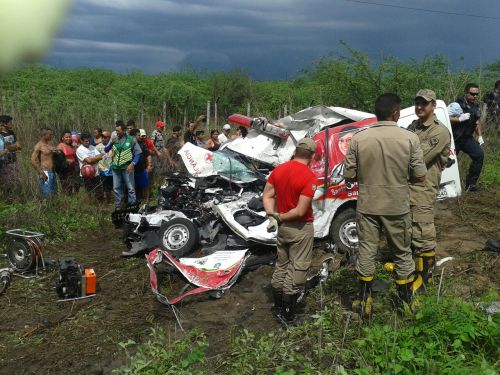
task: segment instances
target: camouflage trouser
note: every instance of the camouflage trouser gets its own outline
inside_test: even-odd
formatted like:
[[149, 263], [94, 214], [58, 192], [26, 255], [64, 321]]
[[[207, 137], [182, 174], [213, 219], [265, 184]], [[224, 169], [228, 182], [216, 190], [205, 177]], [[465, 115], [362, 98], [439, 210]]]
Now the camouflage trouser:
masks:
[[434, 223], [434, 205], [421, 205], [423, 206], [416, 205], [411, 207], [412, 219], [412, 236], [411, 247], [415, 255], [435, 249], [437, 245], [436, 240], [436, 231]]
[[282, 289], [285, 294], [295, 294], [301, 292], [304, 286], [309, 268], [312, 260], [314, 233], [313, 225], [310, 221], [309, 223], [284, 223], [279, 226], [277, 240], [277, 259], [274, 272], [272, 278], [272, 286], [276, 289]]
[[415, 270], [415, 265], [413, 260], [410, 246], [411, 240], [411, 218], [410, 213], [399, 215], [392, 215], [386, 216], [365, 214], [357, 212], [357, 226], [359, 242], [358, 254], [356, 264], [356, 270], [361, 276], [366, 277], [373, 276], [375, 272], [375, 258], [378, 253], [381, 231], [384, 227], [389, 248], [394, 257], [395, 271], [396, 278], [402, 280], [408, 279]]

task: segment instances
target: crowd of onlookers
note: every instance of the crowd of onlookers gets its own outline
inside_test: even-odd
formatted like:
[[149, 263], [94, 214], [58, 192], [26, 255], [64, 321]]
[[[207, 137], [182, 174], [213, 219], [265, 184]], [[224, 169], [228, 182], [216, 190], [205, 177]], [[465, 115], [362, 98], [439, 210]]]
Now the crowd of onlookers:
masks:
[[[82, 188], [97, 199], [109, 202], [114, 201], [115, 208], [119, 208], [126, 204], [134, 204], [139, 201], [145, 203], [149, 201], [150, 190], [153, 184], [162, 182], [161, 176], [170, 171], [181, 171], [183, 167], [178, 152], [185, 142], [189, 142], [212, 151], [218, 150], [223, 143], [233, 138], [246, 135], [246, 129], [237, 128], [233, 133], [229, 124], [224, 125], [221, 132], [214, 130], [210, 131], [210, 137], [206, 139], [205, 130], [198, 130], [198, 126], [207, 120], [202, 114], [195, 121], [187, 123], [184, 133], [180, 126], [173, 126], [168, 137], [165, 132], [166, 124], [162, 121], [156, 121], [154, 130], [149, 137], [145, 129], [138, 129], [132, 119], [126, 123], [120, 120], [115, 123], [114, 129], [104, 131], [100, 128], [95, 128], [92, 133], [66, 129], [56, 136], [51, 128], [40, 128], [40, 140], [35, 144], [31, 157], [31, 165], [36, 170], [42, 197], [49, 198], [59, 191], [67, 195], [75, 194]], [[16, 153], [22, 149], [13, 130], [13, 118], [5, 115], [0, 117], [0, 171], [2, 182], [2, 190], [8, 188], [8, 180], [14, 180], [19, 171]], [[55, 136], [59, 137], [54, 141]]]
[[[91, 195], [110, 202], [114, 199], [115, 208], [140, 201], [147, 204], [151, 187], [154, 182], [163, 182], [159, 178], [167, 172], [184, 170], [178, 151], [186, 141], [211, 151], [217, 151], [225, 141], [238, 137], [246, 137], [247, 130], [244, 126], [233, 130], [229, 124], [225, 124], [221, 130], [211, 130], [209, 135], [198, 126], [206, 121], [206, 116], [200, 115], [193, 121], [187, 123], [184, 132], [180, 126], [172, 126], [167, 138], [165, 132], [166, 124], [162, 121], [156, 121], [154, 130], [149, 137], [144, 129], [137, 129], [134, 121], [116, 121], [114, 128], [104, 132], [101, 128], [95, 128], [92, 133], [69, 130], [62, 130], [55, 145], [53, 129], [41, 128], [41, 135], [31, 155], [31, 164], [38, 174], [40, 192], [45, 199], [53, 195], [59, 190], [63, 193], [69, 195], [76, 193], [82, 187]], [[480, 147], [484, 142], [478, 127], [467, 127], [479, 133], [477, 141], [472, 138], [472, 134], [460, 132], [464, 125], [479, 118], [480, 109], [478, 105], [479, 87], [474, 84], [468, 84], [465, 90], [465, 95], [449, 106], [449, 110], [457, 152], [462, 151], [473, 159], [467, 180], [467, 188], [471, 190], [476, 189], [476, 182], [482, 168], [483, 152]], [[4, 196], [12, 196], [15, 191], [15, 181], [18, 181], [19, 169], [17, 153], [23, 150], [14, 132], [13, 117], [3, 114], [0, 118], [0, 186]], [[484, 103], [489, 115], [498, 120], [500, 113], [500, 81], [496, 81], [494, 90], [484, 95]], [[469, 112], [478, 107], [473, 118]]]

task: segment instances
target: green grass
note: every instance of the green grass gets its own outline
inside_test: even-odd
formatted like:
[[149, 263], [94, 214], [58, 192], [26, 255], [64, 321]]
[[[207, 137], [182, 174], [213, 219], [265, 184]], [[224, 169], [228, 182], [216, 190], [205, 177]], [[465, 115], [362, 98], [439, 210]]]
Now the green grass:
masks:
[[[161, 327], [151, 328], [150, 339], [138, 346], [131, 340], [118, 344], [125, 350], [129, 360], [129, 364], [114, 370], [113, 373], [127, 375], [135, 375], [142, 374], [146, 375], [160, 374], [164, 375], [171, 374], [203, 374], [207, 373], [203, 369], [206, 362], [205, 351], [207, 345], [207, 338], [197, 330], [192, 330], [182, 338], [178, 339], [171, 339]], [[131, 347], [136, 349], [133, 355], [129, 350]]]
[[484, 185], [489, 188], [494, 188], [500, 186], [500, 136], [493, 136], [487, 139], [488, 143], [485, 148], [485, 157], [483, 169], [480, 182]]
[[[483, 147], [484, 153], [484, 160], [483, 169], [479, 181], [480, 185], [490, 190], [494, 190], [500, 186], [500, 133], [490, 132], [484, 136], [485, 144]], [[459, 165], [461, 180], [464, 181], [470, 165], [470, 159], [466, 154], [461, 154]]]
[[[388, 305], [380, 306], [372, 321], [361, 321], [340, 305], [326, 299], [322, 310], [313, 314], [313, 320], [300, 326], [286, 330], [276, 330], [259, 336], [246, 329], [236, 334], [226, 352], [213, 358], [207, 358], [207, 340], [197, 330], [189, 332], [183, 339], [168, 340], [163, 329], [152, 330], [152, 339], [142, 344], [131, 342], [119, 344], [125, 348], [135, 347], [136, 355], [128, 355], [129, 362], [115, 372], [122, 374], [162, 374], [166, 373], [197, 374], [365, 374], [474, 374], [494, 375], [500, 371], [500, 313], [490, 317], [474, 305], [454, 296], [437, 298], [434, 290], [427, 295], [419, 297], [422, 306], [418, 314], [401, 316]], [[334, 276], [325, 289], [325, 295], [330, 294], [332, 285], [347, 285], [347, 271]], [[482, 296], [483, 302], [498, 299], [498, 293], [491, 291]], [[394, 292], [390, 290], [377, 294], [376, 299], [385, 300]], [[318, 296], [310, 296], [308, 303], [312, 305]]]
[[40, 232], [45, 235], [44, 242], [53, 244], [70, 240], [81, 234], [82, 231], [95, 230], [105, 220], [109, 218], [109, 210], [100, 206], [95, 202], [91, 201], [83, 191], [77, 195], [72, 197], [61, 195], [56, 196], [49, 200], [34, 200], [25, 202], [7, 201], [0, 201], [0, 240], [5, 239], [5, 231], [9, 229], [19, 228], [31, 231]]

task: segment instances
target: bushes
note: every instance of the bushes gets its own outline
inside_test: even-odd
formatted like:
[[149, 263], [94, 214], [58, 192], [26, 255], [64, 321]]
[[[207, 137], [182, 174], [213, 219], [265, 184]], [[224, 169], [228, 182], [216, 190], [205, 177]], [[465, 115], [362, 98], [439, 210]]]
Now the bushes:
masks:
[[356, 358], [357, 374], [383, 374], [387, 373], [402, 374], [495, 374], [498, 369], [496, 362], [500, 355], [500, 325], [470, 304], [461, 301], [455, 298], [444, 298], [438, 304], [434, 297], [429, 297], [424, 300], [423, 309], [415, 315], [414, 319], [404, 322], [399, 329], [386, 324], [377, 324], [372, 327], [363, 329], [363, 337], [354, 341], [362, 354], [362, 358]]
[[25, 203], [10, 201], [0, 201], [0, 240], [4, 235], [5, 230], [16, 228], [20, 228], [45, 234], [44, 242], [53, 243], [58, 243], [70, 240], [81, 234], [82, 231], [97, 229], [109, 215], [109, 211], [102, 208], [95, 202], [90, 201], [87, 195], [83, 191], [80, 194], [72, 197], [61, 195], [56, 196], [49, 200], [37, 201], [29, 201]]
[[320, 59], [304, 69], [301, 74], [289, 80], [269, 81], [255, 81], [245, 72], [238, 69], [228, 72], [198, 72], [190, 70], [170, 74], [146, 75], [139, 71], [133, 71], [128, 74], [119, 74], [101, 69], [79, 69], [69, 70], [39, 66], [24, 67], [0, 79], [0, 112], [10, 113], [18, 120], [22, 117], [23, 122], [55, 127], [57, 131], [66, 128], [85, 130], [98, 126], [109, 129], [116, 117], [124, 119], [139, 119], [142, 112], [147, 130], [152, 130], [152, 124], [162, 116], [165, 101], [168, 124], [183, 124], [185, 114], [189, 120], [206, 111], [207, 100], [214, 102], [218, 98], [219, 125], [229, 113], [246, 112], [246, 104], [250, 102], [253, 116], [266, 116], [274, 119], [283, 114], [284, 105], [290, 113], [308, 107], [311, 103], [349, 107], [372, 112], [374, 99], [380, 94], [388, 91], [397, 93], [402, 97], [404, 105], [412, 105], [415, 93], [422, 87], [433, 88], [440, 98], [449, 101], [462, 94], [466, 82], [475, 81], [490, 89], [496, 77], [494, 72], [500, 61], [483, 68], [481, 76], [478, 69], [463, 70], [461, 61], [452, 62], [440, 55], [426, 57], [421, 61], [410, 60], [404, 61], [394, 56], [383, 56], [377, 61], [370, 60], [366, 54], [341, 43], [338, 51]]

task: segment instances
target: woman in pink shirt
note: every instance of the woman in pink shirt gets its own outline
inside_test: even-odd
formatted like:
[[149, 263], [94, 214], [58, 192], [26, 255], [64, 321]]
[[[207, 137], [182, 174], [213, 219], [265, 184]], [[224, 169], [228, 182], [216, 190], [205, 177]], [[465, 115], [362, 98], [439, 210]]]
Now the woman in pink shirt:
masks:
[[68, 130], [63, 130], [61, 137], [61, 143], [57, 146], [63, 153], [66, 159], [67, 167], [64, 173], [59, 173], [59, 178], [62, 190], [66, 194], [70, 195], [79, 191], [80, 185], [79, 172], [78, 163], [76, 155], [76, 151], [72, 144], [73, 141], [71, 132]]

